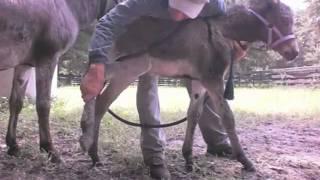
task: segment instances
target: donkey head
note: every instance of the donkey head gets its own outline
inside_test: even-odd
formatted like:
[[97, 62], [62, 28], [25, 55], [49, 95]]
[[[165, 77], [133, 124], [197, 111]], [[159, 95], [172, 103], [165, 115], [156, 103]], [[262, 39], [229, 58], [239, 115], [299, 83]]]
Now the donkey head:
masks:
[[293, 13], [289, 7], [278, 0], [251, 0], [250, 5], [251, 13], [255, 15], [264, 25], [259, 29], [261, 35], [260, 39], [267, 43], [269, 47], [276, 51], [281, 55], [288, 60], [292, 60], [299, 54], [299, 49], [294, 35], [293, 34]]

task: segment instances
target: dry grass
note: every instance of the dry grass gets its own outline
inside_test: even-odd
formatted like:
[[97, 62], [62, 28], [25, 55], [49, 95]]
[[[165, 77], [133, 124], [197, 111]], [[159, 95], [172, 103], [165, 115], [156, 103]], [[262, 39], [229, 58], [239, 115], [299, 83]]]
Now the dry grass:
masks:
[[[185, 124], [165, 129], [168, 141], [167, 156], [169, 167], [174, 179], [315, 179], [320, 176], [319, 171], [320, 167], [318, 154], [320, 146], [317, 136], [320, 131], [320, 101], [320, 89], [291, 88], [251, 89], [241, 88], [236, 90], [236, 99], [230, 103], [234, 111], [238, 125], [238, 130], [245, 150], [257, 166], [258, 172], [254, 174], [248, 174], [241, 172], [239, 163], [224, 159], [204, 155], [206, 145], [197, 131], [194, 149], [197, 169], [192, 173], [187, 174], [184, 170], [184, 163], [180, 150], [184, 135]], [[65, 163], [56, 167], [48, 162], [45, 154], [40, 155], [38, 148], [38, 136], [37, 121], [33, 104], [27, 104], [21, 116], [18, 126], [17, 138], [22, 150], [21, 155], [16, 158], [5, 155], [6, 148], [4, 142], [8, 113], [5, 107], [0, 110], [0, 163], [0, 179], [132, 179], [148, 179], [146, 169], [143, 164], [139, 145], [140, 129], [126, 126], [113, 119], [110, 115], [106, 115], [102, 123], [99, 147], [100, 155], [104, 165], [94, 169], [89, 169], [90, 161], [86, 155], [82, 154], [77, 141], [80, 134], [79, 123], [83, 104], [80, 96], [79, 87], [65, 87], [59, 89], [59, 94], [53, 105], [51, 119], [52, 132], [55, 144]], [[185, 88], [169, 88], [161, 87], [159, 91], [160, 95], [162, 116], [165, 122], [176, 120], [184, 116], [189, 102]], [[117, 111], [120, 115], [136, 122], [138, 117], [135, 105], [135, 88], [129, 87], [112, 106], [113, 110]]]

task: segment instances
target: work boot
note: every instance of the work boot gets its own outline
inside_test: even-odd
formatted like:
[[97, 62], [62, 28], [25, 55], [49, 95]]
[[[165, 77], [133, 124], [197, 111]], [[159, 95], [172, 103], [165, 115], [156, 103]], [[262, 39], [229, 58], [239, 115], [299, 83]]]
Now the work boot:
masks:
[[232, 155], [232, 148], [229, 143], [223, 143], [225, 144], [221, 144], [213, 146], [208, 146], [207, 151], [207, 153], [215, 156], [222, 157], [231, 157]]
[[80, 87], [81, 93], [82, 93], [82, 97], [85, 102], [87, 102], [94, 98], [94, 97], [98, 96], [104, 85], [105, 79], [105, 65], [101, 63], [102, 64], [91, 64], [87, 72], [82, 80]]
[[170, 173], [168, 169], [166, 164], [159, 164], [157, 165], [151, 165], [149, 166], [150, 170], [150, 177], [157, 180], [169, 180], [171, 178]]

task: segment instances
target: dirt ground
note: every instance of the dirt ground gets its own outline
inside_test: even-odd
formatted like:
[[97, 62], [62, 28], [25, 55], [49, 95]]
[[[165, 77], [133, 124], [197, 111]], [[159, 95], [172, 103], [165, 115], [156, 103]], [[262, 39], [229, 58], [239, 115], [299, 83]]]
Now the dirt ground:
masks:
[[[313, 120], [291, 121], [291, 119], [275, 119], [272, 121], [262, 121], [258, 123], [253, 123], [249, 121], [239, 124], [238, 130], [241, 141], [247, 155], [254, 163], [257, 170], [255, 173], [249, 173], [242, 171], [240, 163], [226, 158], [220, 158], [206, 154], [206, 146], [202, 139], [201, 134], [197, 131], [194, 147], [195, 168], [193, 172], [187, 173], [184, 168], [184, 162], [181, 152], [181, 148], [184, 136], [183, 125], [166, 130], [168, 146], [167, 147], [167, 162], [173, 179], [263, 179], [312, 180], [320, 180], [320, 122]], [[7, 149], [4, 140], [6, 129], [6, 121], [0, 121], [0, 179], [34, 179], [38, 180], [47, 179], [63, 179], [67, 180], [86, 179], [149, 179], [148, 174], [148, 169], [144, 166], [139, 148], [139, 131], [133, 132], [136, 134], [134, 138], [126, 140], [125, 144], [119, 145], [112, 143], [112, 140], [100, 142], [100, 155], [103, 165], [99, 167], [90, 168], [91, 163], [89, 157], [81, 152], [78, 143], [78, 139], [80, 132], [76, 124], [74, 124], [74, 129], [64, 130], [60, 130], [61, 126], [53, 123], [52, 130], [56, 147], [61, 154], [64, 163], [57, 165], [49, 163], [45, 153], [40, 153], [38, 146], [38, 137], [36, 121], [28, 122], [23, 121], [19, 125], [18, 141], [21, 148], [21, 152], [19, 157], [11, 157], [5, 154]]]

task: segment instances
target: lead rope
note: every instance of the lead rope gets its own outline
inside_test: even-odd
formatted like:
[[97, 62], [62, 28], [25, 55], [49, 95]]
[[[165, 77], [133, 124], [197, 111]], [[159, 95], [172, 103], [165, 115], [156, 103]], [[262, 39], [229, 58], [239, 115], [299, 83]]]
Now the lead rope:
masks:
[[[150, 128], [164, 128], [174, 126], [182, 123], [186, 121], [188, 119], [185, 117], [175, 122], [171, 123], [156, 125], [148, 124], [134, 123], [127, 120], [121, 117], [112, 111], [113, 110], [108, 109], [108, 111], [113, 117], [122, 122], [128, 125], [135, 126], [133, 127]], [[188, 22], [186, 20], [186, 23], [183, 23], [173, 30], [173, 32], [169, 33], [166, 37], [161, 40], [154, 43], [147, 49], [143, 50], [139, 52], [124, 56], [117, 58], [116, 61], [122, 61], [128, 58], [132, 58], [133, 57], [138, 56], [146, 52], [151, 49], [160, 45], [175, 34], [181, 30], [183, 26]], [[100, 94], [103, 93], [102, 91]]]
[[184, 118], [175, 122], [171, 123], [155, 125], [147, 124], [134, 123], [127, 120], [121, 117], [115, 113], [111, 110], [109, 108], [108, 112], [115, 118], [121, 122], [122, 122], [128, 125], [136, 127], [147, 128], [164, 128], [174, 126], [182, 123], [186, 121], [187, 119], [187, 117]]
[[[131, 126], [145, 128], [164, 128], [174, 126], [182, 123], [186, 121], [187, 119], [187, 117], [185, 117], [175, 122], [171, 123], [155, 125], [149, 124], [134, 123], [127, 120], [121, 117], [111, 110], [109, 108], [108, 111], [115, 119], [119, 120], [119, 121]], [[129, 55], [123, 56], [117, 58], [116, 61], [122, 61], [128, 58], [132, 58], [140, 55], [146, 52], [151, 49], [156, 47], [160, 45], [164, 42], [169, 39], [182, 29], [183, 26], [189, 22], [187, 21], [183, 21], [182, 24], [177, 27], [164, 38], [152, 44], [151, 44], [149, 48], [143, 50], [136, 53], [133, 53]], [[104, 93], [103, 92], [103, 89], [102, 91], [100, 94]], [[105, 86], [104, 91], [106, 88]]]
[[235, 53], [236, 52], [232, 51], [232, 55], [230, 64], [229, 75], [228, 79], [226, 83], [224, 94], [224, 98], [228, 100], [234, 100], [234, 73], [233, 73], [234, 59]]

